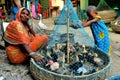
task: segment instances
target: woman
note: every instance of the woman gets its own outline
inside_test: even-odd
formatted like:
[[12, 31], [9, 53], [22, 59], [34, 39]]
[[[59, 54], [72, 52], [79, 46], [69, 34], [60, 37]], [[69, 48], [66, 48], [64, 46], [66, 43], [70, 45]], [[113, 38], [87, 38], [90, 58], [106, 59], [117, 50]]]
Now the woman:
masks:
[[38, 10], [38, 14], [42, 14], [42, 7], [39, 1], [37, 8]]
[[31, 7], [32, 17], [35, 18], [36, 18], [37, 14], [36, 13], [34, 2], [32, 2], [31, 5], [30, 9]]
[[83, 26], [92, 26], [89, 28], [91, 28], [95, 42], [95, 43], [97, 46], [99, 48], [107, 54], [111, 55], [110, 54], [110, 51], [111, 49], [109, 35], [108, 30], [104, 22], [102, 21], [100, 15], [99, 17], [95, 6], [89, 6], [87, 9], [87, 14], [89, 19], [81, 24], [83, 24]]
[[28, 57], [29, 56], [36, 60], [37, 61], [41, 61], [43, 57], [41, 56], [37, 56], [35, 53], [36, 50], [41, 47], [41, 45], [47, 42], [48, 41], [48, 37], [44, 35], [45, 36], [40, 36], [34, 33], [33, 29], [29, 26], [28, 22], [30, 13], [26, 8], [20, 8], [17, 13], [16, 18], [16, 20], [15, 21], [11, 21], [9, 25], [8, 25], [4, 35], [4, 40], [5, 40], [7, 44], [6, 45], [6, 51], [8, 58], [9, 59], [11, 63], [16, 64], [20, 64], [24, 62], [25, 62]]

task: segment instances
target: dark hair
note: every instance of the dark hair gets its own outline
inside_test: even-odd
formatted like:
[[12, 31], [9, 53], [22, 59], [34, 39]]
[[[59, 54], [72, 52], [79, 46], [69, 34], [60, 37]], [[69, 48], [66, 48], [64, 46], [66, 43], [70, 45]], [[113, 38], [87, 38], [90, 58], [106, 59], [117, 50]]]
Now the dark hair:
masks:
[[86, 10], [87, 15], [90, 17], [91, 17], [90, 13], [92, 10], [96, 10], [96, 7], [94, 6], [88, 6], [88, 8]]
[[23, 8], [22, 12], [23, 10], [27, 10], [30, 16], [30, 12], [27, 8]]

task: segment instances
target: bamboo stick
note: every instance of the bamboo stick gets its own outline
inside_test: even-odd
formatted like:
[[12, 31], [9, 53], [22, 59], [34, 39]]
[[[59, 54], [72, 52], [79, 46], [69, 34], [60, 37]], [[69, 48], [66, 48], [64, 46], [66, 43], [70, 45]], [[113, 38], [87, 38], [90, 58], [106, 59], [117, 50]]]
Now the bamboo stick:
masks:
[[67, 4], [67, 17], [68, 15], [67, 24], [67, 63], [71, 62], [70, 61], [70, 59], [69, 56], [70, 58], [69, 51], [69, 19], [70, 15], [69, 14], [69, 9]]

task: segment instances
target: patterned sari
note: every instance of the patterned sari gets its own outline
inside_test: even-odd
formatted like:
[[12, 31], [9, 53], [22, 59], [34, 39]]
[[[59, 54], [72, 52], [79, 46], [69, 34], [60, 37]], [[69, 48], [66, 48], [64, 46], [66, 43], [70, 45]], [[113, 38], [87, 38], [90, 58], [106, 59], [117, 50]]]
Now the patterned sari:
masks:
[[[109, 37], [108, 30], [105, 24], [102, 20], [100, 20], [100, 21], [92, 23], [91, 28], [95, 42], [95, 43], [99, 49], [100, 49], [107, 54], [111, 55], [110, 54], [111, 46], [110, 45], [110, 41]], [[101, 19], [101, 17], [100, 16], [96, 16], [96, 18], [100, 18]]]
[[6, 47], [6, 53], [8, 57], [8, 59], [9, 59], [11, 63], [18, 64], [25, 62], [26, 58], [27, 60], [28, 54], [21, 46], [21, 44], [28, 44], [30, 48], [32, 51], [36, 51], [37, 49], [41, 47], [41, 45], [47, 42], [48, 41], [48, 37], [44, 35], [43, 36], [39, 36], [37, 33], [34, 37], [32, 34], [31, 35], [28, 29], [27, 31], [25, 27], [22, 23], [20, 17], [21, 11], [25, 8], [20, 8], [18, 12], [17, 11], [16, 19], [15, 21], [11, 21], [7, 27], [7, 28], [4, 35], [4, 40], [8, 43], [10, 44]]

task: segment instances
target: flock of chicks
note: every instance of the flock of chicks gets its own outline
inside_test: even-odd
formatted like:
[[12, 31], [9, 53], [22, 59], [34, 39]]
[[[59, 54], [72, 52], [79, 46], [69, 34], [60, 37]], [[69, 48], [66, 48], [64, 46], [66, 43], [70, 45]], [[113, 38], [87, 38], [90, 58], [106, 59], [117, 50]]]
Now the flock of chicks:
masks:
[[83, 75], [90, 74], [95, 72], [101, 69], [105, 66], [105, 62], [100, 58], [99, 57], [97, 53], [94, 53], [94, 51], [91, 47], [87, 47], [84, 45], [79, 45], [79, 43], [71, 44], [70, 43], [69, 48], [70, 62], [68, 65], [67, 60], [67, 48], [66, 44], [58, 44], [56, 43], [55, 45], [51, 47], [47, 47], [43, 49], [42, 49], [40, 53], [43, 54], [44, 54], [45, 57], [42, 62], [36, 62], [39, 66], [51, 71], [55, 72], [59, 74], [68, 75], [79, 75], [77, 76]]

